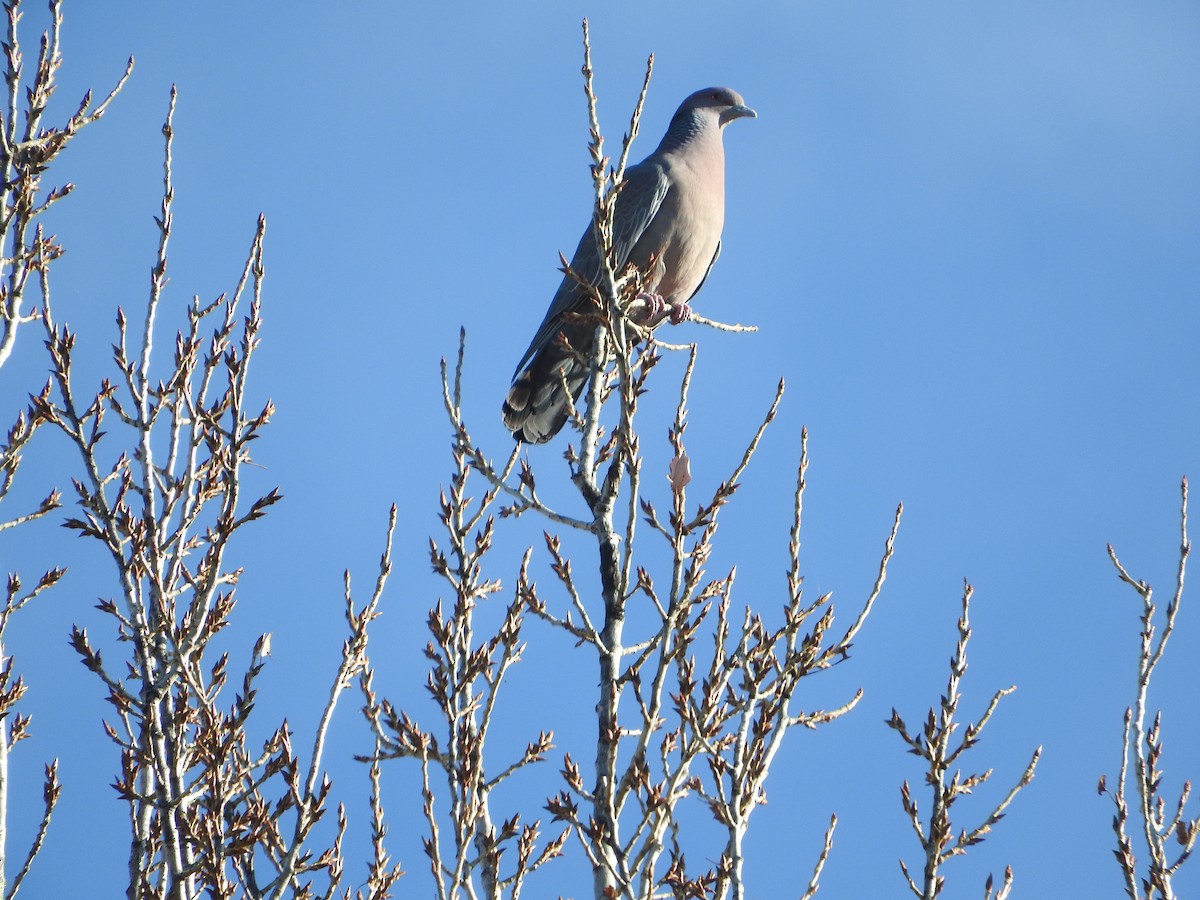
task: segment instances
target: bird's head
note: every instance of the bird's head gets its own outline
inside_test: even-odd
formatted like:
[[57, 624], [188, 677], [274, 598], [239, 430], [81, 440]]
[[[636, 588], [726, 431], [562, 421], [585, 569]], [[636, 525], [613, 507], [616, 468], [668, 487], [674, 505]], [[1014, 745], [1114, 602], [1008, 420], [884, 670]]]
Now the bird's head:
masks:
[[757, 118], [756, 111], [745, 105], [743, 98], [737, 92], [725, 87], [710, 87], [695, 92], [685, 99], [675, 116], [698, 113], [715, 116], [721, 127], [736, 119], [746, 117]]

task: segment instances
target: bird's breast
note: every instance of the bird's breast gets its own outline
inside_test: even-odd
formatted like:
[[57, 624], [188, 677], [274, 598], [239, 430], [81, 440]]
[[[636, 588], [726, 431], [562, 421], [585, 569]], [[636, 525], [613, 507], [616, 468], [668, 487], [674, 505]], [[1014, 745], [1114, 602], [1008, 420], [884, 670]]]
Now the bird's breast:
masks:
[[672, 305], [688, 301], [704, 279], [721, 238], [721, 227], [725, 219], [725, 168], [721, 156], [716, 156], [713, 170], [699, 170], [677, 160], [668, 170], [673, 183], [653, 221], [630, 257], [647, 275], [647, 287]]
[[[714, 177], [711, 173], [702, 179], [683, 179], [681, 189], [670, 191], [664, 203], [672, 208], [660, 210], [658, 218], [669, 224], [656, 242], [655, 255], [657, 262], [651, 274], [658, 276], [657, 283], [649, 287], [671, 303], [683, 303], [689, 300], [704, 279], [719, 243], [723, 224], [723, 170]], [[701, 190], [689, 188], [689, 184], [704, 186]]]

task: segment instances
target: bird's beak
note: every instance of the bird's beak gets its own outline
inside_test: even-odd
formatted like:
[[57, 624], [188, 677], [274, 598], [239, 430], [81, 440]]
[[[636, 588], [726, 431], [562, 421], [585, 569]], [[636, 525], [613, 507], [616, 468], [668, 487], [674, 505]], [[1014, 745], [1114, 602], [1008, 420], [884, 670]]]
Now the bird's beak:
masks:
[[721, 116], [721, 124], [726, 124], [736, 119], [745, 117], [752, 118], [757, 118], [757, 114], [755, 110], [745, 105], [738, 105], [730, 107], [723, 112]]

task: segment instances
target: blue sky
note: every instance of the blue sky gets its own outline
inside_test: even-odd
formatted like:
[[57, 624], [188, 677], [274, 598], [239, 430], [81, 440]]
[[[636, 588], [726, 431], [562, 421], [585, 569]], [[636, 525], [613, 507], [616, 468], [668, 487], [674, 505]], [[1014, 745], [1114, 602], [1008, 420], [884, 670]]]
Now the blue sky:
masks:
[[[849, 718], [786, 743], [751, 834], [750, 884], [756, 896], [793, 896], [832, 811], [841, 821], [820, 897], [901, 895], [897, 857], [917, 858], [897, 789], [921, 774], [884, 721], [893, 706], [914, 723], [943, 690], [964, 576], [977, 587], [964, 713], [977, 716], [995, 689], [1016, 683], [971, 762], [997, 771], [961, 824], [971, 827], [1044, 744], [1038, 775], [987, 842], [947, 866], [950, 896], [978, 894], [985, 876], [1012, 864], [1021, 896], [1118, 896], [1108, 800], [1095, 796], [1096, 777], [1117, 770], [1121, 716], [1132, 695], [1139, 606], [1105, 558], [1110, 541], [1132, 572], [1169, 594], [1177, 551], [1179, 477], [1200, 477], [1200, 10], [1193, 3], [760, 3], [739, 11], [717, 3], [461, 5], [72, 3], [67, 4], [59, 117], [90, 87], [105, 92], [133, 53], [135, 74], [104, 120], [76, 139], [52, 176], [78, 185], [50, 222], [68, 252], [54, 271], [57, 314], [81, 331], [80, 365], [97, 384], [105, 370], [115, 306], [135, 309], [145, 299], [161, 180], [161, 127], [172, 82], [178, 85], [172, 302], [233, 287], [260, 211], [268, 216], [265, 323], [255, 389], [279, 407], [250, 477], [287, 498], [245, 537], [234, 659], [245, 658], [258, 632], [273, 631], [273, 660], [263, 683], [262, 728], [286, 715], [301, 735], [310, 730], [340, 652], [340, 572], [370, 583], [389, 504], [401, 504], [395, 574], [372, 642], [381, 690], [422, 713], [423, 615], [443, 590], [429, 573], [425, 548], [449, 466], [436, 365], [468, 328], [466, 411], [475, 436], [498, 457], [510, 448], [497, 413], [511, 373], [557, 284], [557, 252], [573, 248], [590, 212], [578, 21], [590, 16], [602, 123], [616, 146], [652, 51], [657, 61], [635, 159], [650, 152], [682, 97], [710, 83], [733, 86], [760, 115], [727, 131], [727, 203], [723, 255], [695, 305], [708, 316], [759, 324], [759, 334], [733, 337], [686, 325], [671, 337], [701, 342], [689, 431], [698, 486], [728, 473], [782, 376], [789, 384], [783, 407], [725, 520], [714, 571], [738, 564], [737, 598], [773, 613], [783, 601], [790, 491], [802, 425], [809, 428], [811, 457], [803, 552], [808, 589], [833, 592], [845, 617], [866, 597], [897, 500], [907, 508], [885, 592], [846, 664], [812, 687], [805, 705], [830, 706], [861, 686], [866, 697]], [[71, 622], [108, 632], [93, 603], [117, 590], [100, 554], [51, 521], [5, 534], [2, 569], [70, 564], [69, 578], [12, 624], [9, 645], [29, 683], [34, 737], [15, 751], [12, 826], [18, 848], [32, 825], [43, 759], [61, 756], [65, 793], [42, 862], [24, 887], [34, 897], [71, 895], [81, 866], [117, 889], [124, 869], [123, 810], [108, 787], [118, 762], [101, 735], [102, 693], [65, 644]], [[557, 635], [530, 622], [527, 661], [513, 676], [513, 705], [501, 736], [502, 749], [555, 726], [561, 751], [586, 747], [592, 663]], [[1200, 598], [1188, 597], [1151, 700], [1165, 711], [1167, 793], [1176, 791], [1200, 752], [1192, 663], [1200, 649]], [[396, 763], [385, 772], [394, 852], [412, 872], [404, 891], [425, 893], [413, 773]], [[361, 802], [367, 734], [351, 702], [338, 715], [331, 764], [340, 797]], [[45, 352], [31, 330], [0, 377], [4, 410], [45, 379]], [[31, 498], [72, 475], [58, 439], [43, 434], [21, 486]], [[668, 360], [643, 422], [652, 462], [666, 459], [666, 410], [683, 360]], [[526, 521], [503, 535], [492, 573], [511, 585], [521, 548], [540, 543], [541, 523]], [[577, 859], [549, 870], [527, 896], [587, 895]], [[530, 451], [543, 490], [563, 470], [555, 445]], [[511, 801], [554, 792], [558, 757]], [[563, 704], [563, 725], [538, 715]], [[42, 28], [41, 6], [27, 11], [27, 25]], [[1185, 867], [1181, 892], [1200, 883]]]

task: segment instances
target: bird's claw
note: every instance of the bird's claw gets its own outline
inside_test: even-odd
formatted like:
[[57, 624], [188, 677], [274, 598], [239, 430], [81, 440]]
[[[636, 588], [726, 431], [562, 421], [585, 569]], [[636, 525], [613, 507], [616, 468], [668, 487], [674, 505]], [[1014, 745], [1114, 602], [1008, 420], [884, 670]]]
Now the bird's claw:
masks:
[[690, 320], [693, 314], [690, 305], [685, 302], [670, 305], [669, 319], [672, 325], [679, 325]]
[[686, 303], [669, 303], [659, 294], [648, 292], [642, 292], [637, 297], [638, 302], [635, 306], [634, 322], [652, 328], [669, 319], [672, 325], [678, 325], [690, 320], [692, 315], [692, 308]]
[[652, 327], [660, 321], [668, 310], [668, 305], [660, 294], [649, 292], [640, 292], [636, 299], [638, 303], [635, 307], [634, 319], [638, 324], [647, 325]]

